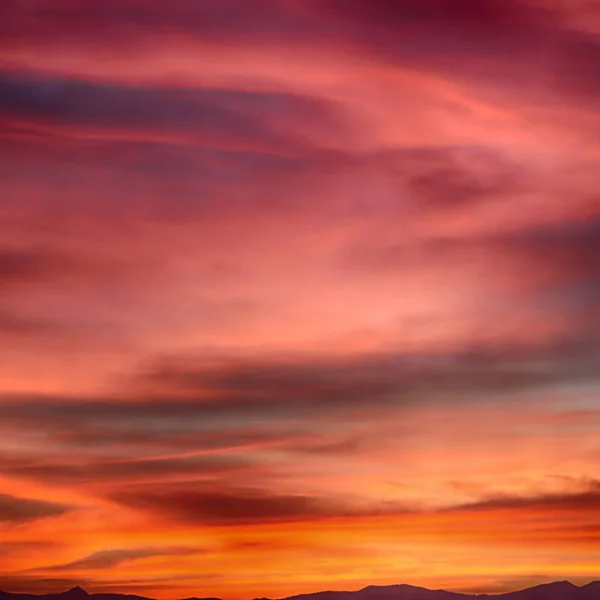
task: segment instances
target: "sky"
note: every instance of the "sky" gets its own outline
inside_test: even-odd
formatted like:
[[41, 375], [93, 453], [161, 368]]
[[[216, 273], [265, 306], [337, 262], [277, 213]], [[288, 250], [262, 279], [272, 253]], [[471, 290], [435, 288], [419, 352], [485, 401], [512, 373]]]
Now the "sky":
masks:
[[565, 578], [582, 584], [600, 575], [600, 4], [586, 0], [3, 0], [0, 44], [0, 589], [42, 593], [81, 585], [91, 592], [131, 592], [167, 599], [206, 595], [235, 600], [400, 583], [471, 592], [500, 592]]

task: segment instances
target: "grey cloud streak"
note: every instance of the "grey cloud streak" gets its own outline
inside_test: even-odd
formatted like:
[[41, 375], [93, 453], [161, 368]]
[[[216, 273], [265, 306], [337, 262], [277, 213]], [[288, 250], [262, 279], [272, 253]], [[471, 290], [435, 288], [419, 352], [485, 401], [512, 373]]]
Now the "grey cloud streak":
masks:
[[162, 547], [149, 547], [145, 548], [114, 549], [97, 551], [90, 555], [68, 563], [57, 565], [37, 567], [32, 571], [37, 572], [72, 571], [89, 569], [94, 570], [114, 569], [125, 563], [146, 558], [187, 556], [195, 554], [201, 553], [201, 550], [192, 548]]
[[450, 351], [415, 353], [377, 353], [337, 359], [314, 357], [257, 358], [248, 360], [225, 357], [218, 359], [190, 355], [166, 360], [158, 359], [130, 379], [129, 388], [135, 399], [104, 397], [95, 401], [64, 397], [34, 397], [7, 395], [0, 399], [0, 415], [6, 424], [37, 426], [52, 425], [54, 419], [63, 424], [76, 425], [134, 423], [141, 427], [154, 427], [161, 421], [157, 434], [182, 431], [205, 419], [227, 419], [234, 415], [244, 418], [258, 415], [267, 419], [284, 415], [310, 415], [314, 409], [336, 412], [363, 406], [403, 406], [428, 394], [453, 401], [454, 394], [518, 390], [541, 387], [552, 384], [596, 380], [599, 343], [591, 331], [579, 331], [570, 338], [559, 338], [528, 345], [498, 343], [492, 346], [476, 344]]
[[41, 519], [62, 516], [74, 508], [72, 507], [62, 504], [35, 499], [18, 497], [8, 494], [0, 494], [0, 524], [18, 524], [27, 523]]
[[301, 132], [302, 123], [319, 121], [325, 126], [342, 126], [343, 122], [339, 109], [323, 100], [290, 93], [268, 93], [229, 89], [150, 87], [138, 87], [72, 79], [53, 78], [43, 73], [23, 73], [0, 71], [0, 119], [8, 123], [25, 123], [32, 127], [47, 126], [69, 128], [78, 127], [111, 132], [122, 132], [135, 138], [140, 133], [147, 137], [178, 136], [205, 146], [219, 146], [241, 149], [245, 147], [264, 151], [283, 150], [288, 146], [310, 148]]

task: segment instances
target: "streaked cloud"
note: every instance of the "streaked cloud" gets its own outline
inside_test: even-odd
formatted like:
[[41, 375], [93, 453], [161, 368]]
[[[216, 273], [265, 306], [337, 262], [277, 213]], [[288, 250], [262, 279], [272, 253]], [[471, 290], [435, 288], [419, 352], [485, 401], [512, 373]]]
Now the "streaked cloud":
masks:
[[51, 517], [58, 517], [68, 512], [72, 507], [42, 500], [28, 498], [18, 497], [8, 494], [0, 494], [0, 521], [6, 524], [16, 524], [25, 523]]

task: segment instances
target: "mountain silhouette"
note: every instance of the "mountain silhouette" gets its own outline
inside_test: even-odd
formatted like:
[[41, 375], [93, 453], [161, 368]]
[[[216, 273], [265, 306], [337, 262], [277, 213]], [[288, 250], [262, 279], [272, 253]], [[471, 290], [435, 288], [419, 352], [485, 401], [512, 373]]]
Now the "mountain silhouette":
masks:
[[120, 594], [101, 593], [97, 594], [89, 594], [82, 588], [78, 586], [67, 591], [59, 593], [38, 595], [22, 593], [12, 593], [0, 591], [0, 600], [155, 600], [151, 598], [146, 598], [138, 595]]
[[369, 586], [357, 591], [328, 591], [291, 596], [282, 600], [462, 600], [490, 598], [494, 600], [600, 600], [600, 581], [596, 581], [580, 587], [566, 581], [552, 583], [544, 584], [518, 591], [499, 594], [466, 594], [441, 590], [434, 590], [405, 584], [386, 586]]
[[[582, 586], [577, 586], [567, 581], [560, 581], [541, 585], [517, 591], [499, 594], [466, 594], [441, 590], [434, 590], [405, 584], [385, 586], [372, 585], [356, 591], [325, 591], [286, 597], [280, 600], [482, 600], [486, 598], [493, 600], [600, 600], [600, 581], [595, 581]], [[80, 586], [61, 593], [38, 595], [19, 593], [0, 592], [0, 600], [155, 600], [142, 596], [112, 593], [89, 594]], [[193, 597], [184, 600], [221, 600], [218, 598]], [[269, 600], [268, 597], [254, 600]]]

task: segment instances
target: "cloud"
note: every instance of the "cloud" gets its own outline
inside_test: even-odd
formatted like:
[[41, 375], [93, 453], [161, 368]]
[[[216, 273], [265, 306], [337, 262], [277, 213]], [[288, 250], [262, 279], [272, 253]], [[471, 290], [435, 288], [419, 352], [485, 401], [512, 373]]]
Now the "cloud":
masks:
[[[135, 453], [140, 455], [153, 454], [159, 447], [178, 452], [195, 451], [243, 450], [261, 447], [267, 447], [298, 440], [299, 434], [293, 427], [289, 430], [278, 428], [274, 431], [257, 426], [234, 426], [226, 430], [221, 429], [204, 431], [201, 425], [193, 424], [187, 426], [168, 426], [162, 429], [157, 427], [137, 427], [134, 420], [124, 420], [121, 427], [111, 427], [110, 419], [97, 426], [91, 421], [81, 419], [77, 423], [77, 427], [58, 427], [52, 431], [51, 438], [53, 442], [62, 448], [80, 447], [82, 443], [93, 452], [102, 452], [109, 449], [121, 451], [129, 456], [129, 460], [133, 461], [131, 455]], [[187, 463], [183, 461], [182, 466], [188, 464], [190, 468], [194, 468], [194, 459], [188, 459]], [[32, 427], [42, 425], [31, 422]], [[228, 463], [224, 462], [220, 465], [226, 468]], [[234, 467], [236, 463], [231, 463], [229, 467]], [[74, 424], [67, 421], [64, 425]], [[214, 466], [219, 464], [217, 459]]]
[[[458, 524], [473, 519], [469, 531], [487, 515], [493, 515], [499, 519], [512, 519], [531, 530], [533, 538], [565, 535], [560, 530], [566, 520], [580, 517], [579, 525], [571, 524], [573, 536], [593, 542], [600, 540], [595, 530], [586, 529], [582, 524], [588, 523], [600, 506], [600, 486], [592, 480], [585, 489], [523, 495], [484, 495], [470, 503], [450, 503], [445, 507], [429, 507], [419, 502], [381, 499], [357, 502], [355, 498], [298, 494], [282, 493], [272, 489], [229, 485], [225, 482], [211, 483], [176, 483], [159, 485], [155, 484], [118, 487], [109, 492], [109, 499], [127, 507], [157, 515], [172, 522], [191, 525], [223, 526], [312, 521], [342, 518], [357, 521], [378, 518], [393, 518], [402, 520], [410, 528], [448, 527], [449, 532]], [[541, 514], [556, 516], [556, 523], [539, 523], [538, 519]]]
[[320, 14], [331, 19], [331, 29], [341, 28], [349, 44], [358, 49], [358, 53], [367, 54], [400, 66], [452, 77], [454, 81], [475, 85], [476, 93], [490, 99], [509, 98], [546, 105], [569, 101], [594, 101], [600, 91], [597, 73], [600, 59], [599, 46], [596, 35], [581, 29], [582, 15], [577, 26], [573, 14], [585, 15], [585, 6], [572, 6], [572, 14], [558, 3], [536, 3], [523, 0], [481, 0], [459, 0], [453, 3], [442, 0], [410, 0], [401, 4], [390, 0], [369, 1], [365, 0], [310, 0], [310, 5]]
[[563, 34], [561, 42], [553, 53], [555, 61], [551, 74], [551, 88], [559, 93], [566, 91], [572, 96], [582, 99], [587, 99], [591, 102], [596, 101], [600, 92], [600, 77], [598, 73], [600, 66], [600, 43], [597, 35], [586, 33], [579, 33], [571, 31]]
[[164, 518], [191, 525], [219, 526], [319, 520], [327, 518], [356, 515], [362, 511], [350, 506], [341, 506], [334, 500], [299, 494], [284, 494], [269, 490], [221, 486], [217, 487], [185, 485], [165, 485], [116, 490], [110, 494], [110, 498], [114, 501], [132, 508], [160, 515]]
[[63, 266], [62, 261], [53, 260], [53, 258], [44, 253], [36, 253], [31, 250], [23, 251], [5, 249], [0, 251], [0, 281], [4, 282], [9, 281], [27, 281], [42, 274], [52, 276], [58, 274]]
[[[358, 241], [352, 249], [340, 255], [340, 267], [351, 272], [358, 272], [375, 280], [385, 274], [392, 275], [431, 269], [448, 283], [466, 278], [486, 295], [489, 306], [488, 314], [481, 326], [491, 325], [493, 306], [504, 307], [507, 315], [523, 315], [534, 308], [536, 313], [543, 311], [548, 323], [560, 323], [566, 314], [571, 321], [568, 336], [581, 338], [592, 344], [592, 338], [598, 338], [595, 309], [600, 292], [600, 270], [595, 257], [600, 249], [600, 230], [597, 217], [594, 213], [589, 219], [564, 219], [543, 224], [508, 227], [490, 232], [471, 231], [457, 235], [436, 235], [418, 239], [397, 240], [383, 235]], [[467, 210], [473, 211], [487, 203], [489, 208], [499, 210], [511, 204], [501, 199], [495, 204], [484, 194], [482, 199], [473, 199]], [[453, 204], [453, 198], [449, 196], [447, 200], [449, 206]], [[513, 310], [516, 303], [520, 311]], [[438, 198], [444, 199], [443, 191]]]
[[103, 3], [93, 0], [83, 9], [77, 3], [53, 0], [41, 7], [10, 0], [0, 33], [17, 55], [19, 47], [87, 48], [116, 54], [115, 48], [126, 48], [134, 57], [161, 47], [171, 53], [179, 48], [182, 55], [189, 54], [190, 47], [206, 52], [206, 48], [275, 49], [325, 52], [364, 57], [410, 69], [448, 75], [476, 87], [477, 91], [550, 104], [572, 100], [594, 100], [598, 93], [598, 43], [594, 32], [585, 31], [585, 23], [594, 23], [595, 15], [581, 3], [529, 2], [525, 0], [458, 0], [453, 3], [442, 0], [410, 0], [399, 5], [391, 0], [303, 0], [287, 3], [264, 0], [256, 1], [251, 9], [239, 0], [227, 0], [217, 6], [207, 1], [176, 0], [167, 7], [161, 2], [143, 3], [139, 0]]
[[8, 476], [31, 479], [51, 484], [100, 484], [108, 482], [131, 481], [149, 481], [173, 478], [200, 479], [233, 474], [237, 472], [252, 472], [253, 464], [247, 460], [225, 456], [198, 456], [173, 458], [104, 460], [100, 458], [91, 457], [74, 462], [63, 456], [50, 460], [42, 456], [19, 458], [0, 457], [0, 463], [3, 472]]
[[[37, 286], [39, 290], [41, 286], [65, 287], [74, 282], [84, 282], [93, 283], [99, 280], [121, 282], [131, 275], [133, 264], [126, 256], [116, 256], [104, 255], [93, 248], [88, 248], [83, 252], [76, 252], [71, 248], [61, 248], [61, 243], [56, 243], [37, 248], [33, 242], [27, 247], [0, 247], [0, 288], [5, 296], [10, 292], [23, 292], [25, 287]], [[137, 262], [134, 266], [139, 269], [144, 266]]]
[[[34, 284], [53, 282], [63, 282], [73, 275], [81, 275], [86, 272], [84, 261], [69, 254], [57, 252], [49, 248], [35, 249], [31, 247], [19, 248], [0, 247], [0, 288], [3, 294]], [[89, 267], [93, 266], [93, 261], [90, 261]]]
[[0, 336], [5, 337], [14, 337], [18, 338], [22, 341], [24, 337], [36, 337], [65, 332], [62, 328], [55, 323], [48, 320], [26, 317], [0, 310]]
[[588, 483], [588, 489], [575, 493], [556, 493], [527, 496], [499, 496], [480, 500], [474, 503], [450, 509], [452, 511], [480, 512], [511, 511], [531, 511], [531, 514], [540, 514], [545, 512], [558, 513], [585, 514], [595, 512], [600, 509], [600, 481], [593, 480]]
[[192, 141], [201, 146], [214, 146], [238, 150], [249, 149], [260, 151], [288, 151], [293, 148], [311, 149], [301, 131], [302, 123], [320, 123], [325, 127], [338, 127], [343, 120], [339, 111], [325, 101], [310, 97], [281, 92], [257, 92], [223, 89], [199, 89], [163, 87], [131, 87], [82, 80], [53, 78], [43, 74], [28, 74], [5, 72], [0, 74], [0, 115], [6, 122], [63, 128], [68, 132], [87, 131], [111, 138], [137, 140], [153, 139], [168, 141]]
[[[233, 438], [223, 437], [224, 444], [244, 442], [243, 428], [258, 420], [268, 433], [268, 424], [282, 418], [293, 419], [339, 414], [360, 413], [365, 407], [395, 409], [426, 401], [464, 402], [507, 392], [541, 389], [552, 385], [595, 381], [598, 371], [598, 340], [581, 330], [572, 336], [539, 340], [529, 343], [479, 343], [438, 352], [372, 353], [343, 357], [304, 356], [207, 359], [201, 355], [182, 356], [167, 360], [158, 359], [121, 386], [128, 391], [128, 399], [116, 396], [82, 400], [75, 397], [31, 397], [7, 395], [0, 399], [0, 417], [5, 427], [42, 428], [46, 431], [60, 431], [63, 438], [103, 428], [107, 440], [143, 436], [152, 431], [158, 441], [200, 432], [208, 433], [214, 427], [237, 423], [236, 430], [243, 422], [241, 440], [233, 431]], [[139, 468], [133, 462], [113, 466], [117, 473]], [[199, 445], [212, 444], [209, 438], [198, 438]], [[149, 469], [161, 469], [161, 462], [147, 464]], [[187, 468], [195, 468], [191, 459]]]
[[505, 29], [517, 29], [522, 26], [538, 25], [541, 11], [537, 11], [529, 4], [516, 0], [509, 0], [505, 2], [498, 0], [458, 0], [454, 2], [443, 0], [409, 0], [400, 4], [390, 0], [347, 0], [310, 0], [313, 6], [319, 9], [368, 28], [395, 29], [434, 24], [449, 30], [458, 28], [457, 36], [467, 30], [473, 34], [485, 32], [489, 33]]
[[515, 164], [514, 160], [502, 152], [483, 145], [477, 146], [443, 146], [399, 147], [365, 156], [363, 160], [373, 165], [393, 187], [397, 202], [390, 208], [395, 212], [406, 215], [412, 212], [432, 212], [444, 209], [477, 209], [479, 205], [496, 201], [507, 203], [511, 197], [532, 187], [528, 180], [527, 166]]
[[42, 7], [35, 5], [24, 5], [17, 0], [8, 0], [6, 10], [7, 17], [0, 30], [7, 39], [30, 39], [38, 36], [45, 41], [62, 38], [68, 43], [105, 45], [109, 35], [113, 41], [119, 39], [128, 46], [135, 40], [135, 45], [151, 43], [147, 36], [166, 37], [176, 35], [229, 41], [233, 39], [248, 38], [258, 39], [270, 36], [280, 39], [298, 32], [297, 14], [282, 10], [281, 3], [270, 0], [256, 0], [251, 8], [242, 0], [225, 0], [218, 5], [206, 0], [176, 0], [168, 6], [161, 2], [144, 2], [139, 0], [107, 1], [92, 0], [83, 7], [75, 1], [65, 1], [51, 0]]
[[187, 556], [199, 553], [199, 549], [187, 548], [149, 548], [142, 548], [117, 549], [97, 551], [86, 557], [64, 564], [35, 568], [34, 571], [46, 572], [53, 571], [73, 571], [102, 570], [115, 569], [125, 563], [147, 558]]
[[513, 254], [522, 261], [528, 261], [537, 266], [552, 266], [558, 280], [568, 280], [575, 281], [579, 279], [588, 280], [596, 284], [600, 284], [600, 267], [594, 258], [600, 250], [600, 220], [593, 218], [588, 220], [565, 221], [555, 225], [534, 227], [516, 234], [495, 240], [491, 240], [492, 247], [497, 244], [498, 250], [509, 254]]
[[[437, 423], [434, 416], [441, 410], [461, 421], [472, 411], [498, 410], [506, 402], [505, 413], [513, 415], [501, 433], [490, 426], [473, 434], [471, 443], [510, 463], [514, 455], [497, 456], [499, 441], [508, 439], [532, 453], [536, 465], [540, 459], [515, 424], [521, 419], [513, 401], [525, 397], [533, 411], [546, 410], [535, 399], [559, 386], [597, 385], [600, 355], [597, 342], [557, 340], [552, 345], [473, 348], [456, 353], [367, 355], [335, 360], [319, 356], [301, 359], [227, 360], [211, 365], [189, 356], [143, 374], [133, 385], [137, 397], [119, 398], [4, 397], [0, 404], [0, 432], [7, 440], [19, 440], [20, 450], [0, 451], [0, 470], [7, 479], [82, 490], [94, 496], [107, 496], [135, 508], [138, 503], [151, 509], [162, 502], [159, 484], [173, 491], [173, 504], [187, 511], [184, 499], [189, 492], [190, 506], [196, 501], [217, 506], [221, 495], [245, 498], [246, 486], [259, 486], [275, 491], [298, 476], [283, 469], [281, 460], [294, 461], [312, 473], [320, 463], [332, 477], [346, 466], [367, 459], [387, 472], [387, 455], [393, 450], [422, 456], [419, 438], [435, 444], [444, 439], [460, 454], [455, 424]], [[315, 498], [300, 485], [299, 496], [289, 500], [299, 513], [326, 515], [347, 509]], [[528, 416], [522, 431], [546, 426], [554, 433], [559, 421]], [[251, 489], [249, 503], [258, 513], [272, 501]], [[393, 432], [377, 423], [401, 422], [405, 416], [407, 425]], [[112, 493], [128, 484], [137, 487], [116, 497]], [[465, 496], [465, 489], [454, 485], [451, 496]], [[198, 509], [198, 518], [210, 518], [210, 509]], [[283, 504], [289, 494], [272, 502], [275, 516], [279, 500]], [[422, 421], [414, 414], [432, 415]], [[396, 438], [399, 430], [407, 441]]]
[[0, 494], [0, 523], [11, 524], [19, 524], [31, 522], [41, 519], [61, 516], [72, 510], [72, 507], [66, 505], [28, 498], [17, 497], [9, 494]]
[[[19, 244], [0, 246], [0, 336], [21, 347], [40, 346], [51, 344], [55, 346], [84, 345], [89, 342], [90, 335], [106, 335], [107, 328], [101, 334], [85, 315], [81, 314], [79, 319], [75, 318], [75, 310], [68, 315], [65, 306], [70, 303], [75, 304], [74, 298], [87, 296], [93, 289], [108, 298], [116, 290], [144, 279], [144, 271], [149, 272], [148, 265], [141, 261], [133, 261], [129, 257], [103, 252], [90, 246], [75, 249], [55, 240], [51, 244], [38, 245], [31, 239], [29, 246]], [[33, 294], [36, 298], [36, 303], [27, 301]], [[7, 237], [20, 237], [8, 233], [11, 227], [7, 227]], [[154, 275], [159, 271], [159, 267], [154, 265]], [[57, 297], [61, 299], [61, 303], [56, 302]]]
[[366, 401], [399, 406], [431, 393], [447, 394], [450, 399], [456, 393], [506, 391], [594, 376], [598, 347], [597, 339], [578, 331], [572, 339], [543, 340], [535, 344], [497, 343], [493, 346], [482, 343], [439, 352], [389, 353], [376, 353], [338, 358], [307, 357], [280, 359], [229, 360], [196, 366], [192, 357], [157, 366], [141, 376], [139, 382], [142, 390], [154, 389], [157, 393], [185, 396], [199, 394], [197, 410], [219, 410], [219, 406], [227, 406], [240, 411], [267, 408], [293, 412], [294, 407], [321, 410], [356, 407]]
[[[388, 0], [350, 0], [347, 4], [341, 0], [309, 0], [310, 5], [321, 14], [331, 19], [331, 27], [337, 25], [344, 28], [346, 36], [365, 53], [411, 68], [422, 68], [435, 71], [479, 73], [481, 64], [490, 64], [490, 59], [495, 60], [495, 70], [508, 63], [508, 57], [519, 56], [531, 61], [535, 44], [544, 44], [550, 24], [555, 23], [552, 12], [519, 0], [500, 1], [496, 0], [459, 0], [453, 3], [442, 0], [410, 0], [401, 4]], [[471, 64], [460, 66], [468, 57], [472, 57]]]
[[21, 554], [30, 554], [34, 552], [43, 553], [54, 551], [65, 546], [65, 543], [57, 540], [46, 540], [26, 539], [24, 540], [4, 540], [0, 549], [0, 555], [13, 555], [17, 553]]

